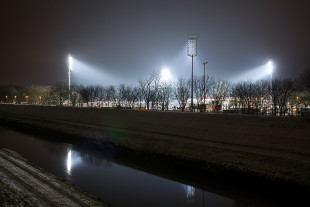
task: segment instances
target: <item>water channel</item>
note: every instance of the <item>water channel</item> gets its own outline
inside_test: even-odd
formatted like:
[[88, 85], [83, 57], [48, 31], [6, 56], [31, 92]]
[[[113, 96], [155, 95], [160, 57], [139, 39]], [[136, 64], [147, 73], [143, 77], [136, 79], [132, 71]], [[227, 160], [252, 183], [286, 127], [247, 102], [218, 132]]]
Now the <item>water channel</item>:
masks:
[[140, 207], [165, 206], [169, 207], [173, 206], [184, 207], [225, 206], [230, 207], [235, 206], [239, 206], [242, 202], [226, 197], [221, 196], [198, 188], [154, 175], [109, 161], [99, 154], [66, 143], [56, 142], [27, 135], [6, 129], [0, 127], [0, 146], [16, 151], [29, 160], [57, 176], [68, 180], [77, 186], [88, 192], [101, 198], [108, 202], [114, 207], [131, 206]]

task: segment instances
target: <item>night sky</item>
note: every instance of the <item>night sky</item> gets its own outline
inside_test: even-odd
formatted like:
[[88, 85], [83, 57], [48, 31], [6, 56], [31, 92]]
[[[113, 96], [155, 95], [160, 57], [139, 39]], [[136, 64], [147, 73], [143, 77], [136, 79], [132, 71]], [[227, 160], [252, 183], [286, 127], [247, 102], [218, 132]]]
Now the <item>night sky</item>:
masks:
[[30, 0], [2, 0], [1, 5], [1, 53], [0, 70], [1, 84], [17, 84], [21, 85], [40, 84], [50, 84], [59, 81], [67, 81], [68, 68], [67, 59], [68, 52], [72, 55], [75, 61], [72, 76], [73, 82], [80, 84], [107, 84], [121, 82], [133, 83], [154, 71], [164, 68], [169, 68], [173, 77], [190, 77], [191, 64], [186, 52], [187, 35], [192, 34], [197, 34], [198, 40], [198, 54], [194, 59], [194, 75], [203, 75], [203, 62], [208, 60], [207, 69], [207, 74], [223, 80], [246, 80], [245, 74], [255, 75], [248, 72], [258, 68], [266, 63], [269, 59], [273, 59], [275, 66], [275, 77], [296, 77], [304, 70], [310, 67], [309, 59], [310, 51], [310, 4], [308, 0], [302, 1], [265, 0], [221, 1], [171, 1], [167, 0], [122, 1], [87, 0], [83, 1], [55, 0], [34, 1]]

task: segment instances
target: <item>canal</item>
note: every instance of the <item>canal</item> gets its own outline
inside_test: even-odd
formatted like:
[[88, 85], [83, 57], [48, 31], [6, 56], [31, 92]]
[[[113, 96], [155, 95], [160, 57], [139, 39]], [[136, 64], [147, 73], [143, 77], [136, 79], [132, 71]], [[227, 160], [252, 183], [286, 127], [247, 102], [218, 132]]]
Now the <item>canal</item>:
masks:
[[104, 158], [101, 154], [80, 148], [67, 143], [56, 142], [27, 135], [11, 130], [0, 128], [0, 146], [16, 151], [32, 162], [59, 177], [67, 180], [84, 190], [103, 199], [109, 203], [114, 207], [132, 206], [136, 207], [171, 206], [185, 207], [224, 206], [230, 207], [235, 206], [248, 205], [244, 202], [219, 195], [188, 185], [161, 177], [126, 166], [116, 163]]

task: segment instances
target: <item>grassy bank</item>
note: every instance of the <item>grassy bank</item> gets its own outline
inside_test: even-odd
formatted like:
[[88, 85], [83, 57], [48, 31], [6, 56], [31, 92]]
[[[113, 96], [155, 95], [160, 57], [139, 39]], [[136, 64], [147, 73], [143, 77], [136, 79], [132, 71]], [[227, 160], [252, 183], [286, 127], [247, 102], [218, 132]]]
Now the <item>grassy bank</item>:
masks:
[[22, 129], [32, 133], [36, 132], [40, 134], [44, 133], [51, 138], [69, 142], [86, 147], [95, 148], [114, 158], [122, 160], [133, 161], [140, 166], [146, 166], [152, 170], [157, 170], [162, 167], [170, 171], [183, 174], [187, 177], [203, 181], [210, 175], [218, 176], [223, 180], [234, 180], [239, 183], [244, 183], [257, 186], [278, 189], [298, 189], [302, 192], [308, 191], [310, 187], [310, 119], [291, 117], [265, 117], [192, 113], [139, 111], [123, 110], [114, 110], [91, 108], [78, 108], [0, 105], [0, 120], [2, 125]]

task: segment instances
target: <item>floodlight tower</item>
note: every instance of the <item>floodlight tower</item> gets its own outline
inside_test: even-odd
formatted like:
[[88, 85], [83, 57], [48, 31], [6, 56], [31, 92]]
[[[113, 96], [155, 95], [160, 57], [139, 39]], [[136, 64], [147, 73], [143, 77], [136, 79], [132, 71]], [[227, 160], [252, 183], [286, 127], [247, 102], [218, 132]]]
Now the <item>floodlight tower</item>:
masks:
[[71, 80], [71, 74], [72, 66], [73, 62], [72, 57], [69, 53], [68, 58], [68, 80], [69, 94], [69, 104], [71, 101], [71, 96], [70, 98], [71, 92], [70, 94], [71, 90], [70, 92]]
[[196, 56], [197, 56], [197, 35], [195, 34], [193, 34], [188, 36], [187, 53], [187, 55], [191, 57], [192, 62], [191, 69], [191, 111], [193, 111], [193, 57]]
[[206, 62], [203, 62], [204, 68], [204, 113], [205, 111], [205, 103], [206, 93], [205, 80], [205, 67], [208, 62], [204, 61]]
[[[271, 92], [273, 88], [272, 85], [272, 80], [273, 66], [273, 61], [271, 60], [269, 60], [267, 64], [267, 71], [270, 76], [270, 86]], [[272, 97], [270, 94], [270, 105], [272, 105]]]

